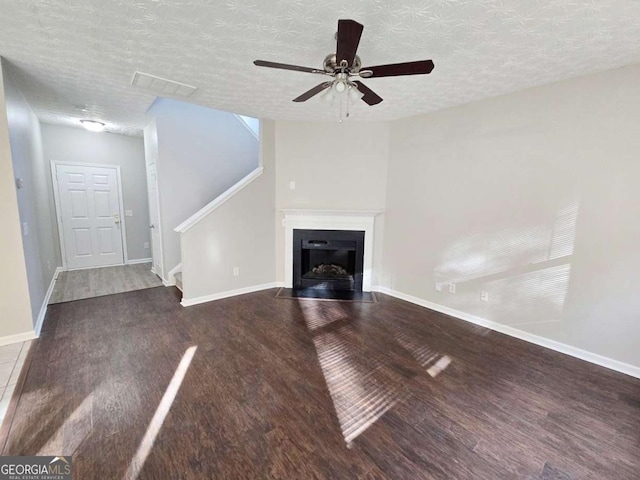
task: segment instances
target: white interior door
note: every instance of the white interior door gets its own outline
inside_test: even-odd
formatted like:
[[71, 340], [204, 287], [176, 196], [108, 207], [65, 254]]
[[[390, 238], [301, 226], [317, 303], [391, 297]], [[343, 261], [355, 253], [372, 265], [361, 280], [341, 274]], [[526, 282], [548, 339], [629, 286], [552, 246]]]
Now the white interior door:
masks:
[[159, 210], [156, 163], [151, 163], [147, 165], [147, 176], [148, 196], [150, 231], [153, 271], [161, 278], [163, 278], [163, 274], [160, 231]]
[[117, 168], [77, 165], [56, 165], [57, 186], [59, 209], [67, 268], [81, 268], [123, 264], [124, 260], [122, 227], [120, 215], [120, 201]]

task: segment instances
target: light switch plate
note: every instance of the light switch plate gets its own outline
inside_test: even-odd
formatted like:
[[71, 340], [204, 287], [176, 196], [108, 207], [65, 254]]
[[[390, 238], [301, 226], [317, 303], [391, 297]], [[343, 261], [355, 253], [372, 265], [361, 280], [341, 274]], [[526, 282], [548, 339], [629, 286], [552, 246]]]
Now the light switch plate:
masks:
[[133, 215], [133, 210], [125, 210], [125, 216], [130, 217], [134, 216]]

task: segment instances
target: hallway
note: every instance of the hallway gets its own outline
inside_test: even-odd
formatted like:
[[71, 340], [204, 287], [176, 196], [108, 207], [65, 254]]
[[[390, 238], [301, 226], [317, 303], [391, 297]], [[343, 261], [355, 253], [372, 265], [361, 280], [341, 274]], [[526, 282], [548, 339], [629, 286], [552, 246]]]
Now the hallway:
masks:
[[162, 286], [162, 281], [158, 276], [151, 272], [151, 263], [136, 264], [69, 271], [59, 273], [49, 304], [53, 304], [126, 292]]

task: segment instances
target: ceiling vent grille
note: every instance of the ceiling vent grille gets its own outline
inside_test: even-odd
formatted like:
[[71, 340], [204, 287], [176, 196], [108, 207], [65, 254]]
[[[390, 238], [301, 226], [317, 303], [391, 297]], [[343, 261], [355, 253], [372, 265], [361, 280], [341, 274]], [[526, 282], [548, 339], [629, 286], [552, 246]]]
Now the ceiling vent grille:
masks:
[[133, 76], [131, 83], [134, 86], [148, 90], [158, 95], [189, 97], [196, 91], [197, 87], [166, 79], [145, 73], [136, 71]]

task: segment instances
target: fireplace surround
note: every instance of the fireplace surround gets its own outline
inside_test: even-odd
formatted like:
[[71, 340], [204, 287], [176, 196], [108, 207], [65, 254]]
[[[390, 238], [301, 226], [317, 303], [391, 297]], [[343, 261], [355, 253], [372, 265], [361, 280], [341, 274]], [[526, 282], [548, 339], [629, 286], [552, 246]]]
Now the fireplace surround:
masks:
[[[374, 224], [375, 216], [381, 212], [377, 211], [314, 210], [289, 209], [282, 211], [284, 215], [284, 287], [289, 288], [294, 288], [294, 230], [354, 231], [362, 233], [362, 292], [371, 292], [373, 267]], [[312, 238], [308, 240], [316, 240]]]

